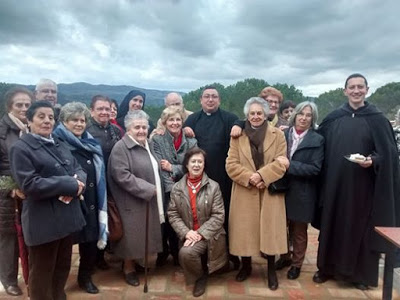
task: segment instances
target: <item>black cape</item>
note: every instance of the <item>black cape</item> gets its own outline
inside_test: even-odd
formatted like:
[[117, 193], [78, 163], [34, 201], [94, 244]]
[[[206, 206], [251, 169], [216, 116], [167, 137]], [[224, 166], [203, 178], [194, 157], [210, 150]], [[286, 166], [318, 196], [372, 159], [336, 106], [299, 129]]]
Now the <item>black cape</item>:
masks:
[[[321, 180], [319, 204], [322, 209], [317, 264], [319, 269], [325, 274], [339, 277], [348, 281], [361, 283], [372, 286], [377, 286], [379, 252], [387, 250], [385, 243], [374, 231], [374, 226], [400, 226], [400, 219], [399, 166], [393, 130], [389, 122], [375, 106], [366, 102], [364, 106], [354, 111], [347, 102], [327, 116], [320, 126], [318, 131], [325, 139], [325, 158]], [[366, 156], [371, 155], [373, 159], [373, 166], [369, 168], [362, 168], [357, 164], [347, 161], [343, 156], [359, 152]]]

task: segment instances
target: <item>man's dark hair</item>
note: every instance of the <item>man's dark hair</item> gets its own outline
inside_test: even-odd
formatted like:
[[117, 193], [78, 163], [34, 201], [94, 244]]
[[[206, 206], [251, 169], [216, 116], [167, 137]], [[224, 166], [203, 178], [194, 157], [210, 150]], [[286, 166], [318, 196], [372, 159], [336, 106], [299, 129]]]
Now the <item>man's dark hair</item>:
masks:
[[205, 86], [202, 90], [201, 97], [203, 95], [205, 90], [210, 89], [216, 90], [218, 93], [219, 96], [219, 91], [218, 90], [215, 86], [209, 85], [210, 86]]
[[44, 100], [40, 100], [35, 102], [28, 108], [28, 109], [26, 113], [27, 120], [32, 122], [33, 120], [33, 118], [36, 112], [39, 108], [43, 108], [43, 107], [47, 108], [47, 107], [52, 109], [54, 116], [55, 114], [54, 108], [53, 105], [48, 101]]
[[184, 157], [184, 159], [182, 163], [183, 170], [185, 174], [188, 173], [187, 165], [189, 161], [192, 156], [198, 154], [202, 154], [204, 158], [204, 169], [206, 165], [206, 152], [202, 149], [198, 147], [193, 147], [187, 151]]
[[94, 109], [94, 107], [97, 101], [106, 101], [110, 103], [111, 106], [111, 100], [106, 96], [100, 95], [96, 95], [94, 96], [93, 96], [91, 100], [90, 107], [92, 109]]
[[366, 87], [368, 87], [368, 83], [366, 77], [359, 73], [355, 73], [353, 74], [352, 74], [346, 79], [345, 84], [345, 88], [347, 88], [348, 81], [353, 78], [363, 78], [365, 82]]

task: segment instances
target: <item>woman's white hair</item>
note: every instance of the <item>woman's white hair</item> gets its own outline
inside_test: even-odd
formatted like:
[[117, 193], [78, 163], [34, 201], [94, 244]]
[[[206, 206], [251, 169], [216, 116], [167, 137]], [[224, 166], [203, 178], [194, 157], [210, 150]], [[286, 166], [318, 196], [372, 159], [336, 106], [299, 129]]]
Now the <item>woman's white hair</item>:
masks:
[[247, 118], [249, 111], [251, 105], [256, 103], [257, 104], [261, 105], [264, 113], [265, 117], [267, 117], [269, 113], [269, 105], [267, 101], [260, 97], [250, 97], [246, 102], [244, 106], [243, 112], [244, 112], [246, 118]]
[[143, 119], [147, 121], [147, 125], [149, 120], [149, 115], [145, 112], [142, 110], [131, 110], [133, 111], [128, 111], [128, 112], [124, 119], [124, 123], [126, 130], [129, 130], [130, 127], [135, 120]]

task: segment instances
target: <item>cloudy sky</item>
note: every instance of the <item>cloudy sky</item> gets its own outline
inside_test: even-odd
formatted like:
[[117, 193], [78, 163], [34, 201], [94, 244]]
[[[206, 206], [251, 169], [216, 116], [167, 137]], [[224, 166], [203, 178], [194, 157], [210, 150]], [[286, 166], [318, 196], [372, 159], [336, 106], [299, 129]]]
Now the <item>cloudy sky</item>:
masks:
[[317, 96], [322, 92], [341, 87], [347, 75], [359, 71], [368, 77], [372, 91], [387, 83], [400, 80], [400, 0], [343, 0], [330, 1], [308, 0], [301, 1], [291, 0], [151, 0], [145, 1], [129, 0], [0, 0], [0, 82], [34, 84], [42, 77], [50, 78], [61, 84], [81, 81], [95, 84], [132, 85], [145, 88], [185, 91], [189, 91], [214, 81], [227, 85], [246, 78], [266, 79], [271, 85], [277, 82], [292, 84], [309, 96]]

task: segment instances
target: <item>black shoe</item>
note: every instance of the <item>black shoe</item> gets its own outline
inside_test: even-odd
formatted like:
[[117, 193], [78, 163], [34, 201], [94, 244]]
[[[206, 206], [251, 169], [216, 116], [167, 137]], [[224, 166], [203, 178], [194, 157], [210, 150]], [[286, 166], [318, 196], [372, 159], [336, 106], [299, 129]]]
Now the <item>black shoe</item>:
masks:
[[7, 285], [9, 286], [4, 286], [5, 290], [8, 295], [15, 296], [19, 296], [23, 294], [22, 291], [18, 285]]
[[298, 278], [299, 277], [301, 268], [292, 266], [288, 271], [287, 274], [287, 278], [293, 280]]
[[78, 284], [80, 288], [84, 290], [88, 293], [92, 294], [96, 294], [100, 292], [99, 291], [97, 287], [95, 286], [90, 278], [83, 280], [78, 280]]
[[290, 259], [283, 259], [282, 257], [278, 259], [275, 264], [275, 268], [276, 270], [280, 270], [286, 267], [287, 267], [291, 266], [292, 262], [292, 260]]
[[278, 286], [279, 286], [277, 276], [275, 271], [271, 272], [268, 272], [268, 286], [270, 290], [277, 290]]
[[164, 266], [167, 262], [167, 261], [169, 254], [167, 253], [159, 253], [157, 256], [156, 262], [156, 266], [159, 267], [160, 267]]
[[104, 270], [108, 270], [110, 267], [109, 266], [104, 259], [102, 260], [100, 260], [96, 262], [96, 267], [99, 269]]
[[194, 297], [198, 297], [204, 294], [206, 289], [207, 280], [207, 276], [206, 275], [202, 275], [198, 280], [196, 280], [193, 290], [193, 295]]
[[229, 262], [230, 260], [233, 264], [234, 270], [239, 270], [240, 266], [240, 261], [238, 256], [230, 255], [229, 256]]
[[313, 277], [313, 281], [316, 283], [320, 284], [325, 282], [331, 278], [331, 277], [322, 273], [321, 271], [317, 271], [314, 275]]
[[134, 286], [139, 286], [140, 284], [139, 278], [136, 272], [131, 272], [127, 274], [125, 274], [125, 279], [128, 284]]
[[363, 290], [367, 290], [369, 289], [368, 286], [361, 283], [353, 283], [354, 287], [360, 290], [365, 291]]
[[236, 281], [240, 282], [244, 281], [250, 276], [252, 272], [252, 268], [246, 267], [247, 268], [242, 267], [239, 271], [239, 272], [236, 276]]

